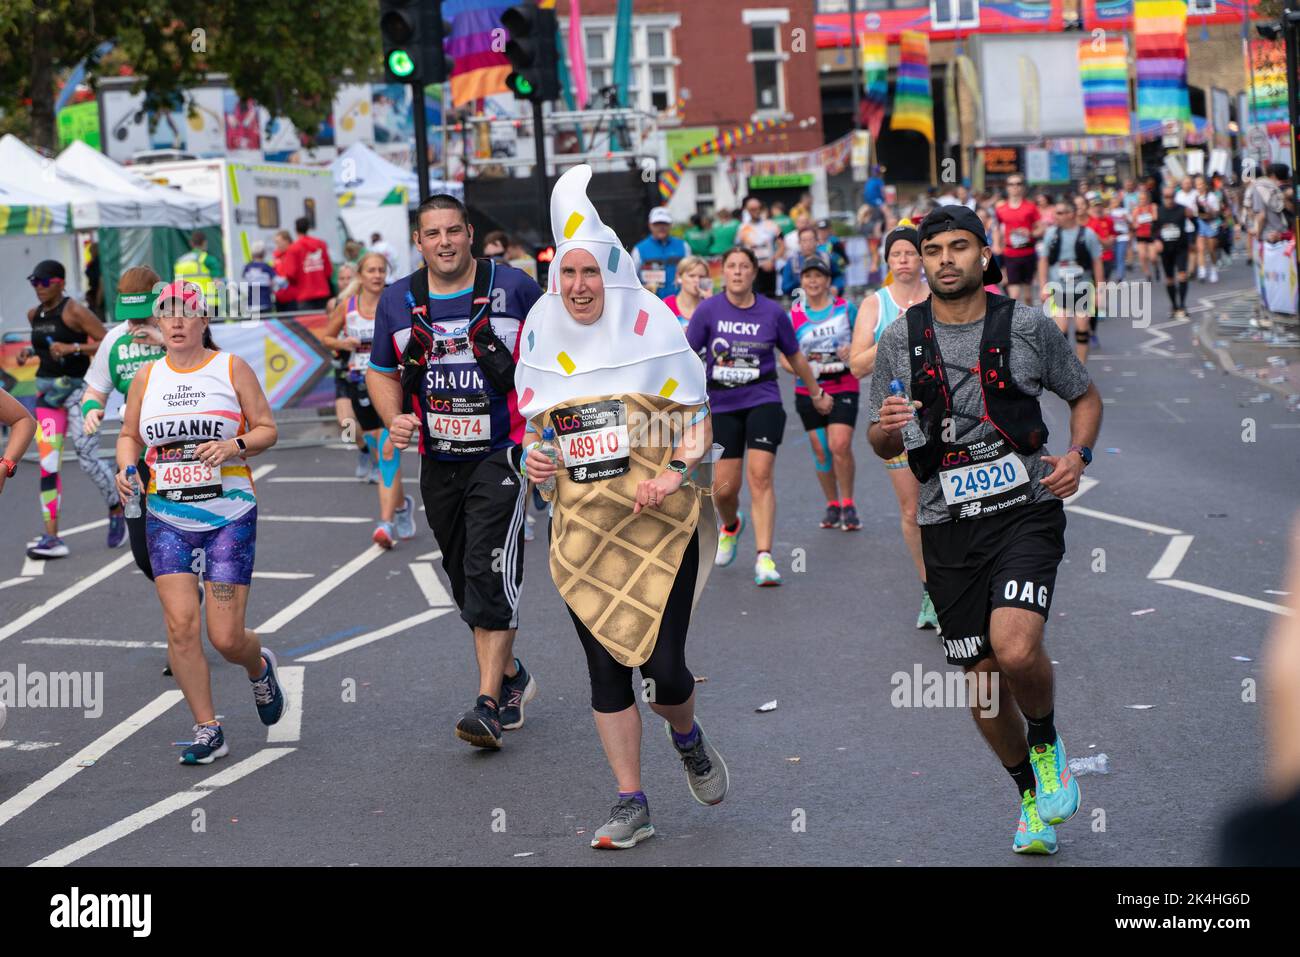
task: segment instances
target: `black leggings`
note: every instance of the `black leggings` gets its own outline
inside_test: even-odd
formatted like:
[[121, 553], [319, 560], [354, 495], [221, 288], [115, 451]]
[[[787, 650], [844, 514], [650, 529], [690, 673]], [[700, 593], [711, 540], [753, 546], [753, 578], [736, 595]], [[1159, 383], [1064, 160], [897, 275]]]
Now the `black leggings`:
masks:
[[[127, 518], [126, 521], [131, 550], [137, 566], [150, 581], [154, 580], [153, 572], [147, 544], [145, 529], [147, 514], [142, 500], [141, 505], [141, 516], [137, 518]], [[147, 489], [150, 476], [149, 470], [142, 459], [137, 466], [142, 487]]]
[[[688, 700], [693, 692], [696, 680], [685, 664], [684, 648], [690, 620], [699, 563], [698, 534], [688, 545], [665, 608], [656, 644], [648, 660], [640, 666], [642, 678], [653, 682], [651, 701], [664, 705], [678, 705]], [[592, 710], [602, 713], [622, 712], [636, 703], [632, 683], [632, 668], [616, 661], [570, 608], [569, 610], [587, 658], [591, 687]]]
[[1166, 284], [1174, 282], [1178, 273], [1186, 273], [1188, 266], [1188, 245], [1184, 242], [1176, 244], [1166, 244], [1160, 255], [1162, 268], [1164, 272]]

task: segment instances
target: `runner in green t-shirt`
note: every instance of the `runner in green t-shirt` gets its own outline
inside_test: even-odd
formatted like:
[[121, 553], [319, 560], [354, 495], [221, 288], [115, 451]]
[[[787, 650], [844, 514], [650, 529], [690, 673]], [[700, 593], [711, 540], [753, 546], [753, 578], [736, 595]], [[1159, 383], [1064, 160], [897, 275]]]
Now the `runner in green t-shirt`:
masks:
[[711, 221], [709, 215], [695, 214], [690, 217], [690, 225], [684, 232], [683, 237], [693, 255], [700, 256], [709, 256], [712, 243]]
[[711, 233], [711, 242], [709, 254], [715, 256], [724, 254], [736, 245], [736, 235], [740, 225], [739, 220], [735, 218], [730, 210], [720, 209], [716, 211]]

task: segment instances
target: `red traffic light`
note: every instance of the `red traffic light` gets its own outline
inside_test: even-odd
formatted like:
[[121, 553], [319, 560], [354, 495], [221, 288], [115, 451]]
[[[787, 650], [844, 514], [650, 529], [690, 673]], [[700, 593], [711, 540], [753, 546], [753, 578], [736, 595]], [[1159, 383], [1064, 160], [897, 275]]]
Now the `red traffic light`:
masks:
[[552, 245], [543, 248], [537, 252], [536, 259], [538, 263], [549, 263], [554, 260], [556, 253], [556, 248]]

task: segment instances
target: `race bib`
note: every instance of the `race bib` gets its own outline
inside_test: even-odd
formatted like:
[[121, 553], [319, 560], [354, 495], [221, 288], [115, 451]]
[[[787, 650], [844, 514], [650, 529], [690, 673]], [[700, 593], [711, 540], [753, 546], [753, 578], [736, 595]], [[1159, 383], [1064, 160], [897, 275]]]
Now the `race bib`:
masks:
[[359, 349], [354, 351], [349, 354], [348, 365], [349, 370], [353, 372], [364, 371], [369, 361], [372, 344], [370, 340], [363, 340]]
[[563, 462], [572, 482], [587, 483], [609, 479], [626, 473], [630, 466], [630, 445], [625, 404], [620, 400], [612, 399], [556, 409], [551, 416]]
[[1012, 230], [1009, 236], [1009, 240], [1011, 248], [1024, 248], [1029, 246], [1031, 242], [1031, 235], [1029, 230], [1021, 228]]
[[842, 374], [846, 371], [846, 366], [836, 353], [815, 352], [808, 355], [809, 363], [813, 371], [818, 378]]
[[642, 284], [647, 287], [652, 289], [656, 289], [663, 286], [666, 282], [666, 270], [663, 268], [647, 267], [643, 267], [641, 274]]
[[1181, 231], [1178, 225], [1171, 223], [1166, 223], [1160, 227], [1160, 237], [1163, 241], [1170, 242], [1174, 242], [1178, 241], [1181, 235]]
[[941, 462], [939, 476], [946, 504], [954, 520], [979, 517], [1022, 504], [1029, 500], [1028, 473], [1019, 456], [1010, 451], [1003, 439], [998, 439], [953, 447], [945, 453]]
[[1058, 267], [1058, 274], [1061, 280], [1076, 280], [1083, 276], [1084, 271], [1082, 267], [1076, 264], [1071, 263], [1067, 264], [1060, 264]]
[[476, 455], [487, 451], [491, 444], [491, 427], [490, 398], [485, 394], [456, 395], [434, 394], [427, 397], [428, 410], [426, 420], [428, 432], [433, 444], [433, 451], [464, 455]]
[[196, 459], [196, 449], [208, 440], [179, 442], [157, 447], [153, 473], [156, 493], [169, 501], [185, 503], [200, 502], [222, 497], [222, 481], [219, 467], [214, 468]]
[[1144, 224], [1152, 222], [1154, 218], [1150, 213], [1141, 213], [1136, 216], [1136, 222], [1139, 224]]

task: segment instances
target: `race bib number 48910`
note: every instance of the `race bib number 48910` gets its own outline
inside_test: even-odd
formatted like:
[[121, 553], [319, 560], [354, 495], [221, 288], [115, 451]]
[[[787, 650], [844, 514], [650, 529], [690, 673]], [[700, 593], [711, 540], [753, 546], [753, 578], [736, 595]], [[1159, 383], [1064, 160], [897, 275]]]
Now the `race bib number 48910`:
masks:
[[603, 400], [587, 404], [557, 409], [552, 415], [552, 422], [561, 451], [561, 457], [571, 480], [582, 483], [607, 479], [627, 472], [630, 465], [630, 444], [624, 403], [618, 400]]

